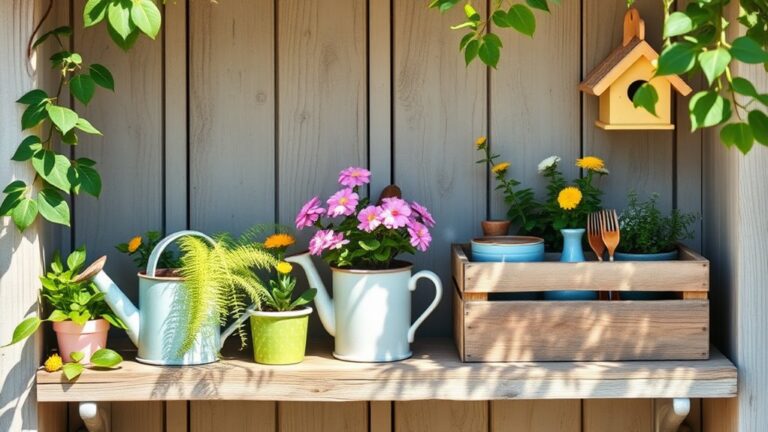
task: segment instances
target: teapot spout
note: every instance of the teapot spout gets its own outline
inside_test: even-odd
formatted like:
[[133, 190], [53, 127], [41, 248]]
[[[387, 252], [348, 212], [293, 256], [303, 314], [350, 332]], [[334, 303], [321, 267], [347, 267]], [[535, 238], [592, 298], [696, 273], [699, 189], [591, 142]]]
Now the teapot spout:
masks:
[[331, 336], [335, 336], [336, 329], [334, 305], [319, 274], [313, 263], [309, 252], [305, 252], [300, 254], [288, 257], [284, 260], [286, 261], [300, 265], [306, 273], [310, 286], [317, 289], [317, 293], [314, 301], [322, 324], [325, 329]]
[[75, 281], [92, 280], [97, 287], [104, 295], [104, 300], [112, 310], [126, 325], [126, 331], [130, 339], [134, 345], [138, 346], [139, 341], [140, 319], [139, 311], [136, 307], [103, 270], [107, 257], [103, 256], [97, 260], [73, 280]]

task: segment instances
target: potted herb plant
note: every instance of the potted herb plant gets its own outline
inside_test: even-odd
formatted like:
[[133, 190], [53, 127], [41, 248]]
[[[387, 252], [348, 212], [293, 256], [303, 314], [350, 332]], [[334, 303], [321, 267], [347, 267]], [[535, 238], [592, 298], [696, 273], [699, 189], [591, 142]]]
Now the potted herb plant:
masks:
[[[134, 261], [138, 269], [142, 270], [146, 268], [150, 255], [162, 237], [160, 231], [149, 231], [141, 235], [133, 236], [128, 242], [117, 244], [115, 248], [119, 251], [131, 257]], [[176, 269], [180, 267], [179, 259], [176, 253], [171, 250], [164, 250], [160, 256], [157, 264], [160, 269]]]
[[[309, 251], [285, 259], [303, 266], [311, 286], [318, 289], [315, 304], [324, 327], [335, 339], [334, 356], [343, 360], [369, 362], [395, 361], [411, 356], [410, 344], [418, 327], [437, 305], [442, 294], [442, 284], [433, 272], [423, 271], [411, 276], [412, 264], [396, 259], [400, 254], [427, 250], [432, 240], [430, 229], [436, 224], [428, 210], [417, 202], [408, 202], [395, 194], [374, 202], [360, 195], [361, 187], [369, 183], [371, 173], [362, 167], [348, 167], [339, 174], [340, 190], [332, 195], [324, 204], [316, 196], [302, 207], [296, 218], [297, 229], [313, 227], [317, 230], [309, 243]], [[429, 278], [435, 285], [437, 295], [425, 312], [411, 325], [411, 294], [419, 278]], [[334, 295], [331, 299], [309, 255], [321, 256], [331, 266]]]
[[[51, 311], [47, 319], [43, 320], [36, 316], [25, 319], [16, 328], [13, 333], [11, 344], [17, 343], [33, 334], [43, 321], [51, 321], [56, 334], [60, 356], [67, 363], [89, 364], [95, 352], [106, 347], [107, 335], [110, 325], [124, 329], [125, 325], [112, 311], [104, 300], [104, 296], [90, 279], [77, 280], [76, 276], [86, 260], [86, 248], [82, 246], [67, 256], [66, 263], [62, 262], [59, 252], [55, 252], [46, 275], [40, 277], [41, 285], [41, 296], [45, 303], [45, 309]], [[77, 360], [72, 357], [72, 353], [76, 353]]]

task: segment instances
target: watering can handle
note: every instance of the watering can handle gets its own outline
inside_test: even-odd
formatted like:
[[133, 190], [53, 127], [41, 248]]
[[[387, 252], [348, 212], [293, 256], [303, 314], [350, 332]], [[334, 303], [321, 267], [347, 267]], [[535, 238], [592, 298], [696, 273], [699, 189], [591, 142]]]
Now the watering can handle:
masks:
[[150, 277], [155, 277], [158, 262], [165, 248], [179, 238], [185, 236], [197, 236], [203, 238], [212, 245], [216, 244], [212, 238], [201, 232], [190, 230], [182, 230], [169, 235], [160, 241], [152, 251], [149, 257], [146, 270], [146, 275]]
[[435, 297], [431, 303], [427, 308], [411, 326], [408, 331], [408, 342], [411, 343], [414, 341], [415, 333], [418, 328], [429, 315], [434, 311], [442, 297], [442, 284], [438, 276], [431, 271], [423, 270], [412, 276], [409, 281], [409, 289], [412, 293], [416, 289], [418, 280], [422, 278], [426, 278], [432, 281], [435, 287]]

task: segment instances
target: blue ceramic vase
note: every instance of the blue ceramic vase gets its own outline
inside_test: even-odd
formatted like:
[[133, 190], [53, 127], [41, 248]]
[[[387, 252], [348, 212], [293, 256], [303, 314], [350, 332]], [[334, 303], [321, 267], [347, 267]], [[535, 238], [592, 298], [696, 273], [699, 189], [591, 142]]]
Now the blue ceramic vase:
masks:
[[[630, 253], [616, 252], [614, 256], [616, 261], [663, 261], [678, 260], [678, 250], [673, 250], [675, 251], [668, 252], [644, 254]], [[641, 292], [625, 291], [620, 293], [620, 298], [623, 300], [661, 300], [670, 298], [670, 294], [663, 292]]]
[[[585, 261], [582, 245], [582, 239], [585, 232], [585, 228], [579, 228], [575, 229], [560, 229], [564, 239], [563, 250], [561, 256], [561, 262], [581, 262]], [[597, 293], [594, 291], [570, 291], [565, 290], [561, 291], [546, 291], [543, 297], [547, 300], [597, 300]]]

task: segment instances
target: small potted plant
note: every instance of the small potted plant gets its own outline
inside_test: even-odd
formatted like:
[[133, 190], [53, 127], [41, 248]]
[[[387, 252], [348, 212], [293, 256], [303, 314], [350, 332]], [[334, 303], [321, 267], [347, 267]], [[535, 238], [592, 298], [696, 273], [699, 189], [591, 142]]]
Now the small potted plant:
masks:
[[[150, 254], [154, 249], [162, 237], [160, 231], [149, 231], [141, 235], [134, 236], [127, 242], [119, 244], [115, 246], [117, 250], [127, 255], [133, 259], [138, 269], [142, 270], [146, 269]], [[171, 250], [164, 250], [158, 261], [158, 268], [165, 269], [176, 269], [180, 267], [180, 262], [177, 254]]]
[[[48, 272], [39, 278], [42, 284], [41, 295], [45, 303], [45, 309], [50, 310], [49, 318], [42, 320], [36, 316], [25, 319], [16, 328], [13, 333], [11, 344], [17, 343], [33, 334], [43, 321], [51, 321], [56, 334], [60, 356], [67, 363], [90, 364], [92, 354], [106, 347], [107, 335], [110, 325], [124, 329], [125, 325], [112, 311], [104, 300], [104, 296], [91, 280], [74, 280], [86, 260], [86, 251], [84, 245], [71, 253], [64, 264], [58, 252], [54, 253]], [[76, 359], [72, 357], [72, 353], [76, 353]]]
[[692, 224], [699, 218], [696, 214], [682, 212], [675, 208], [666, 216], [657, 208], [658, 194], [654, 193], [646, 200], [640, 200], [637, 193], [633, 191], [628, 194], [628, 206], [620, 215], [621, 240], [615, 255], [616, 259], [622, 261], [647, 261], [676, 260], [678, 256], [678, 244], [684, 240], [691, 239], [694, 235]]

